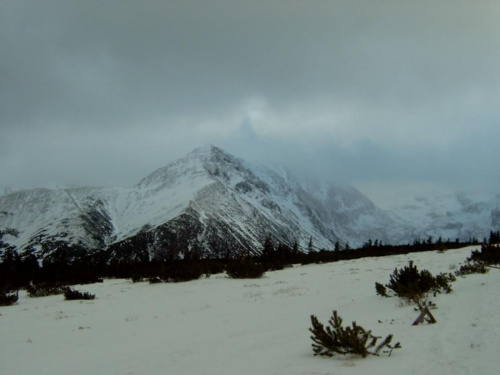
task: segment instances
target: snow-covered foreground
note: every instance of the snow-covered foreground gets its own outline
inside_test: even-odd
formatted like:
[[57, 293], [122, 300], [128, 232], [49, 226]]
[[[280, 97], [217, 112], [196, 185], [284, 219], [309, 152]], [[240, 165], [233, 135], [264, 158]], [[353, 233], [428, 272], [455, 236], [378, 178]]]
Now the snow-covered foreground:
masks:
[[[126, 280], [107, 280], [102, 284], [78, 286], [79, 290], [89, 291], [97, 295], [94, 301], [64, 301], [62, 296], [29, 298], [22, 294], [17, 305], [0, 308], [0, 374], [104, 374], [177, 374], [252, 374], [420, 374], [497, 374], [499, 370], [500, 325], [497, 318], [500, 310], [500, 270], [494, 268], [487, 275], [471, 275], [453, 282], [454, 293], [433, 298], [439, 309], [433, 311], [437, 324], [411, 325], [418, 315], [413, 307], [402, 304], [398, 298], [383, 298], [375, 294], [374, 281], [386, 283], [394, 268], [406, 265], [411, 258], [420, 269], [426, 268], [434, 273], [451, 272], [470, 255], [471, 247], [442, 253], [434, 252], [315, 265], [301, 266], [276, 272], [267, 272], [264, 278], [255, 280], [234, 280], [218, 275], [186, 283], [150, 285], [146, 283], [133, 284]], [[401, 342], [403, 348], [394, 351], [391, 357], [313, 357], [309, 331], [311, 313], [325, 324], [335, 308], [344, 319], [344, 325], [353, 320], [376, 335], [394, 334], [394, 339]]]

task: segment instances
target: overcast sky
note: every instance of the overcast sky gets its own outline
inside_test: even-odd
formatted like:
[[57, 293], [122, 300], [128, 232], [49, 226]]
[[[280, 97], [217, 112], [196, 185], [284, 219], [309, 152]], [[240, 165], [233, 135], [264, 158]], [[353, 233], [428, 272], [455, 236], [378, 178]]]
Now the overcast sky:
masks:
[[500, 1], [422, 1], [331, 0], [201, 1], [0, 0], [0, 185], [25, 188], [56, 186], [131, 186], [157, 168], [209, 142], [237, 156], [254, 161], [271, 160], [300, 172], [354, 185], [369, 196], [404, 186], [432, 186], [463, 190], [484, 190], [500, 194]]

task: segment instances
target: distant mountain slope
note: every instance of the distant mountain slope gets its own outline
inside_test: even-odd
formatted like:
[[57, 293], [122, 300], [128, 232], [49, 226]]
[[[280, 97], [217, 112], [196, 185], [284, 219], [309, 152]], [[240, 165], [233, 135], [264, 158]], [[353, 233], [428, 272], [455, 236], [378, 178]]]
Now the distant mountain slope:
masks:
[[[210, 145], [193, 150], [187, 155], [155, 171], [131, 188], [37, 189], [15, 192], [0, 196], [0, 229], [11, 228], [11, 232], [3, 236], [3, 241], [16, 246], [21, 250], [31, 247], [42, 257], [60, 246], [77, 246], [96, 251], [106, 251], [113, 258], [163, 258], [196, 252], [208, 256], [226, 256], [245, 252], [258, 253], [267, 235], [271, 235], [274, 240], [292, 245], [296, 240], [303, 249], [311, 238], [316, 249], [333, 249], [336, 242], [358, 246], [370, 239], [393, 243], [412, 240], [429, 229], [418, 227], [396, 215], [379, 209], [366, 197], [354, 188], [327, 184], [303, 183], [285, 170], [254, 165], [231, 155], [216, 147]], [[484, 228], [480, 225], [473, 227], [468, 221], [477, 219], [472, 206], [466, 209], [471, 214], [452, 218], [436, 217], [428, 222], [429, 228], [453, 231], [458, 228], [460, 235]], [[483, 216], [492, 205], [487, 202], [478, 208]], [[401, 211], [404, 217], [410, 211]], [[460, 228], [452, 227], [460, 222]], [[500, 215], [495, 219], [498, 224]]]
[[449, 194], [431, 194], [401, 197], [393, 199], [386, 207], [415, 226], [417, 236], [424, 238], [431, 235], [435, 240], [439, 237], [453, 239], [458, 238], [463, 240], [475, 237], [481, 240], [492, 230], [498, 230], [500, 226], [500, 195], [490, 198], [480, 195], [460, 192]]
[[13, 228], [19, 232], [19, 236], [15, 238], [10, 238], [10, 242], [19, 247], [38, 244], [48, 241], [65, 241], [71, 244], [77, 243], [89, 248], [98, 248], [104, 246], [106, 237], [112, 232], [112, 227], [103, 202], [99, 198], [98, 189], [84, 188], [86, 189], [58, 189], [54, 190], [44, 189], [38, 189], [19, 191], [0, 197], [0, 228]]

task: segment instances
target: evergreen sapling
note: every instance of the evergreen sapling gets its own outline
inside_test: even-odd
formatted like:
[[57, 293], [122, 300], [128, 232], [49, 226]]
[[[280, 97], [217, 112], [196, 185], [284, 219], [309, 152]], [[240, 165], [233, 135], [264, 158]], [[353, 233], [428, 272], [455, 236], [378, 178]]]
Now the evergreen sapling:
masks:
[[391, 346], [392, 335], [388, 335], [379, 345], [377, 342], [381, 337], [373, 336], [370, 330], [366, 330], [362, 327], [353, 322], [351, 327], [342, 327], [342, 319], [334, 310], [333, 314], [329, 321], [329, 326], [325, 327], [318, 320], [316, 316], [311, 315], [312, 328], [309, 329], [312, 334], [311, 338], [313, 341], [312, 347], [315, 355], [326, 356], [331, 357], [336, 354], [340, 354], [344, 355], [351, 354], [358, 354], [364, 357], [371, 355], [378, 356], [383, 348], [387, 348], [390, 357], [393, 349], [397, 349], [401, 347], [399, 342]]

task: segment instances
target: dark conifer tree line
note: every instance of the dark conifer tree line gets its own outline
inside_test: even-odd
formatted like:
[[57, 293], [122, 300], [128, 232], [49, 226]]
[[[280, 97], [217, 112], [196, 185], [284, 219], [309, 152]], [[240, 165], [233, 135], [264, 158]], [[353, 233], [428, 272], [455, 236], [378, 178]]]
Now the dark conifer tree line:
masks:
[[500, 231], [493, 232], [495, 231], [490, 231], [489, 242], [490, 245], [495, 244], [499, 244], [500, 242]]
[[[170, 253], [165, 248], [160, 259], [148, 254], [148, 248], [139, 241], [133, 245], [137, 247], [136, 257], [132, 252], [115, 256], [120, 253], [118, 249], [112, 247], [106, 251], [92, 251], [77, 245], [69, 245], [62, 241], [43, 244], [41, 249], [28, 248], [21, 251], [2, 241], [5, 232], [0, 230], [0, 297], [31, 285], [72, 285], [98, 282], [105, 278], [129, 278], [135, 281], [149, 280], [151, 282], [175, 282], [196, 279], [203, 275], [209, 275], [226, 271], [230, 277], [259, 277], [266, 271], [279, 270], [294, 264], [303, 264], [331, 262], [369, 257], [385, 256], [415, 252], [452, 249], [479, 243], [474, 237], [465, 242], [439, 239], [435, 241], [430, 237], [424, 240], [415, 240], [412, 244], [398, 245], [388, 245], [379, 240], [369, 240], [358, 249], [353, 249], [346, 243], [337, 242], [333, 250], [316, 249], [312, 237], [308, 242], [306, 249], [300, 249], [297, 241], [291, 244], [277, 243], [269, 234], [265, 240], [259, 255], [247, 254], [229, 257], [208, 258], [197, 246], [182, 253], [177, 250]], [[489, 241], [490, 244], [499, 242], [500, 232], [491, 232]], [[40, 254], [44, 257], [41, 263], [35, 254]]]

